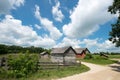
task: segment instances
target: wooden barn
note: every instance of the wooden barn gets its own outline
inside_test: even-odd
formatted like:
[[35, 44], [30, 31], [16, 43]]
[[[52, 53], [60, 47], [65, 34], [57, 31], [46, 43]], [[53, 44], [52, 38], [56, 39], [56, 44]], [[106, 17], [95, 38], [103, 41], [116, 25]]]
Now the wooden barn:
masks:
[[87, 48], [77, 48], [73, 49], [76, 51], [76, 58], [80, 58], [83, 59], [86, 55], [87, 53], [91, 53], [90, 52]]
[[56, 48], [52, 48], [51, 54], [51, 58], [52, 62], [61, 62], [65, 63], [70, 62], [76, 62], [76, 52], [71, 46], [69, 47]]

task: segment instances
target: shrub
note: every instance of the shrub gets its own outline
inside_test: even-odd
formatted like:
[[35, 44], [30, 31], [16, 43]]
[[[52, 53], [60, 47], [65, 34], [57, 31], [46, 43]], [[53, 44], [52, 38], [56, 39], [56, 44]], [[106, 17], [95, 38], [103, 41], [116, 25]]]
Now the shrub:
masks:
[[92, 59], [93, 58], [92, 54], [86, 54], [85, 59]]
[[30, 55], [28, 52], [24, 54], [21, 53], [17, 55], [19, 56], [14, 57], [16, 56], [13, 56], [9, 55], [8, 59], [8, 63], [10, 70], [8, 70], [8, 76], [11, 77], [19, 78], [22, 77], [27, 77], [27, 75], [32, 73], [36, 72], [36, 68], [38, 60], [37, 56], [35, 55]]

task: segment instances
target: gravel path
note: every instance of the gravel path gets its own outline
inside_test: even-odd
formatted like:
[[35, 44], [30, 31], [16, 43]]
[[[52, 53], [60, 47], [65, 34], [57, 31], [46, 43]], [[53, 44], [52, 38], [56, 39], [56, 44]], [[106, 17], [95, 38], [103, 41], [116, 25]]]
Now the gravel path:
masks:
[[74, 76], [69, 76], [64, 78], [58, 79], [56, 80], [120, 80], [120, 60], [119, 63], [108, 65], [110, 66], [103, 66], [89, 63], [83, 62], [81, 63], [84, 64], [89, 67], [90, 67], [91, 70], [87, 72], [79, 74], [73, 75]]

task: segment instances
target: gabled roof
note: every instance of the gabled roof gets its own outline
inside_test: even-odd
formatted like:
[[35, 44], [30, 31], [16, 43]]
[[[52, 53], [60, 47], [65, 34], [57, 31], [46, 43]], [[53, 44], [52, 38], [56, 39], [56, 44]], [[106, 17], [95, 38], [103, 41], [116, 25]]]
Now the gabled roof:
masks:
[[45, 51], [41, 53], [40, 54], [40, 55], [44, 55], [48, 54], [49, 56], [49, 53]]
[[71, 49], [76, 53], [74, 49], [70, 46], [66, 46], [68, 47], [55, 48], [52, 48], [51, 54], [52, 53], [65, 53], [68, 49], [72, 48]]
[[83, 53], [81, 52], [85, 49], [78, 48], [73, 49], [77, 52], [75, 53]]
[[76, 48], [74, 49], [78, 55], [79, 54], [80, 54], [84, 51], [88, 51], [90, 54], [90, 51], [86, 48]]

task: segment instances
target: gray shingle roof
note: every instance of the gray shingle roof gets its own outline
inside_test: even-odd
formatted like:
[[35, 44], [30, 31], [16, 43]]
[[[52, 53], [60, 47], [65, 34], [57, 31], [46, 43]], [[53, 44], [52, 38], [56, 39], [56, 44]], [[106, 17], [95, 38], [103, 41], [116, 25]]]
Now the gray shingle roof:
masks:
[[73, 50], [77, 51], [75, 52], [78, 53], [82, 53], [83, 50], [79, 48]]
[[48, 54], [45, 50], [44, 52], [40, 53], [40, 55], [43, 55]]
[[56, 48], [52, 48], [51, 54], [52, 53], [66, 53], [64, 52], [70, 48], [70, 46], [68, 47]]
[[91, 52], [86, 48], [76, 48], [73, 50], [75, 50], [77, 54], [81, 54], [82, 52], [87, 50], [87, 51]]
[[84, 51], [87, 51], [85, 50], [90, 51], [86, 48], [76, 48], [74, 49], [70, 46], [66, 47], [58, 48], [52, 48], [52, 49], [51, 53], [65, 53], [65, 51], [67, 51], [70, 47], [76, 52], [74, 53], [80, 54]]

